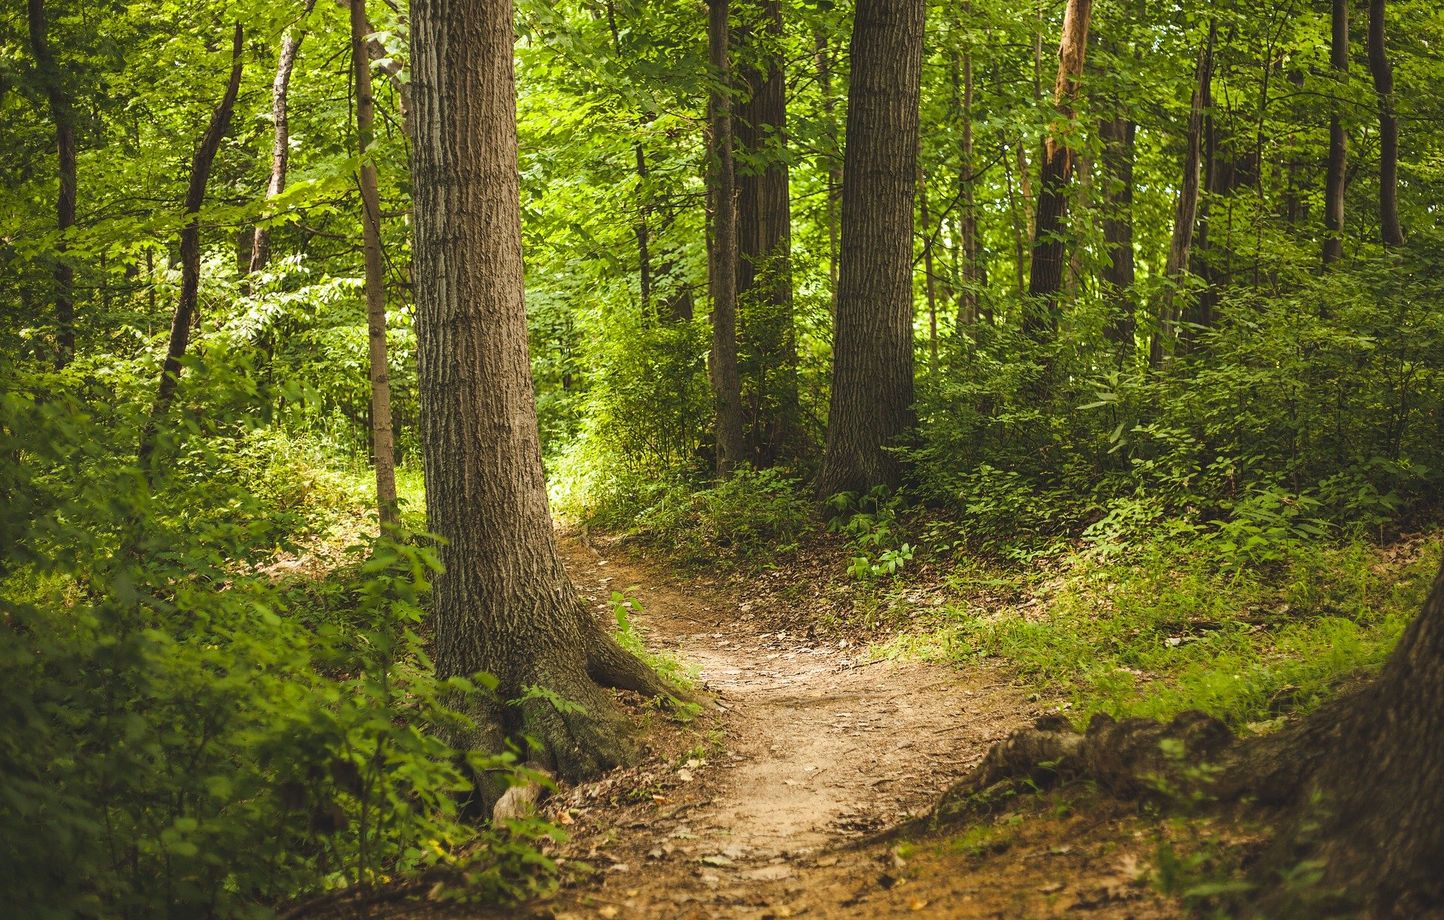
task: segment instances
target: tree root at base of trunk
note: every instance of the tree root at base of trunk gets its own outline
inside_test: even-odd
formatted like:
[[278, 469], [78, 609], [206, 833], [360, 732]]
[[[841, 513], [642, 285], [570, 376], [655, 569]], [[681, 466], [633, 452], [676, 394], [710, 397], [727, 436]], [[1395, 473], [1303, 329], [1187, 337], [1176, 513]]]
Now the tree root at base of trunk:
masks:
[[[1082, 733], [1061, 716], [1048, 716], [994, 745], [971, 773], [942, 796], [932, 813], [871, 837], [871, 843], [939, 832], [1000, 810], [1010, 798], [1072, 781], [1088, 781], [1118, 799], [1151, 802], [1160, 807], [1187, 810], [1235, 808], [1273, 824], [1273, 839], [1247, 869], [1253, 888], [1237, 906], [1242, 916], [1444, 917], [1444, 863], [1438, 862], [1444, 830], [1430, 824], [1401, 836], [1388, 830], [1390, 824], [1415, 823], [1398, 817], [1397, 791], [1368, 785], [1369, 762], [1379, 757], [1379, 725], [1370, 723], [1372, 687], [1344, 695], [1281, 731], [1240, 740], [1219, 720], [1198, 711], [1183, 712], [1168, 722], [1096, 715]], [[1279, 880], [1302, 868], [1317, 869], [1318, 881], [1305, 890], [1291, 890]], [[1417, 807], [1428, 813], [1441, 793], [1436, 790]]]

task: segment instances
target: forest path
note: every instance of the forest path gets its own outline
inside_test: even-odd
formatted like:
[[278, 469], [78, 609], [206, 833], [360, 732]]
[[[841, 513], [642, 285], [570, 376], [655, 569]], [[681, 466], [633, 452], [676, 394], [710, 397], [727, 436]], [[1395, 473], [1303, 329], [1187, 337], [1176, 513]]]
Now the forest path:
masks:
[[[961, 672], [914, 661], [874, 660], [844, 642], [773, 629], [765, 612], [703, 580], [687, 580], [646, 567], [617, 550], [568, 540], [563, 545], [570, 574], [598, 607], [610, 609], [610, 592], [625, 591], [644, 606], [632, 619], [649, 647], [694, 667], [718, 713], [719, 731], [695, 754], [683, 754], [643, 775], [625, 775], [575, 790], [567, 797], [579, 816], [570, 852], [601, 870], [591, 882], [563, 894], [548, 910], [557, 918], [720, 918], [917, 916], [928, 900], [905, 896], [891, 854], [837, 848], [840, 844], [928, 809], [940, 793], [978, 761], [990, 745], [1027, 720], [1032, 710], [1006, 674], [984, 667]], [[610, 782], [638, 784], [656, 793], [622, 808], [589, 808]], [[971, 898], [963, 888], [952, 901], [959, 909], [927, 916], [992, 916], [965, 909]]]

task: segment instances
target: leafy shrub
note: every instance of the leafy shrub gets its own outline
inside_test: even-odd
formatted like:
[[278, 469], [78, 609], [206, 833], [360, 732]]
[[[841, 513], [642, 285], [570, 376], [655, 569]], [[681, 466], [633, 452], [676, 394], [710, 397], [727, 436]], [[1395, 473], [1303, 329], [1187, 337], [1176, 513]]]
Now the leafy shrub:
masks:
[[904, 503], [903, 493], [877, 487], [864, 494], [845, 492], [829, 497], [828, 505], [834, 513], [828, 529], [846, 535], [854, 553], [847, 572], [854, 577], [864, 579], [896, 575], [914, 558], [916, 547], [904, 539], [900, 518]]
[[766, 553], [785, 552], [793, 547], [809, 523], [812, 511], [797, 482], [775, 469], [754, 470], [745, 466], [712, 487], [691, 492], [681, 485], [666, 490], [656, 504], [637, 515], [637, 526], [650, 540], [687, 561], [701, 561], [720, 554], [748, 561]]
[[[466, 767], [514, 770], [511, 756], [459, 755], [445, 740], [463, 719], [451, 705], [456, 696], [488, 692], [489, 679], [437, 681], [417, 633], [434, 556], [413, 541], [366, 543], [321, 587], [277, 585], [257, 565], [275, 552], [271, 496], [226, 471], [246, 437], [226, 437], [224, 419], [214, 418], [208, 438], [181, 412], [153, 490], [126, 459], [138, 424], [126, 406], [79, 400], [84, 385], [57, 386], [48, 375], [34, 387], [0, 393], [0, 676], [0, 899], [34, 917], [195, 915], [256, 916], [288, 898], [465, 858], [479, 885], [497, 896], [516, 896], [546, 884], [551, 872], [536, 847], [540, 824], [482, 834], [458, 817], [458, 794], [470, 788]], [[209, 503], [196, 504], [197, 480], [204, 482]]]

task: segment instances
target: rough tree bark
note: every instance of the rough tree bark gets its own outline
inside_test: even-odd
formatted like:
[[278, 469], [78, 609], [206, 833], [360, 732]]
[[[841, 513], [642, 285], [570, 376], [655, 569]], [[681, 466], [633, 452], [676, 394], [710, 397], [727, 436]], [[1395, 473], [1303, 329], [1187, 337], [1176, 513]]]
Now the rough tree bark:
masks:
[[896, 458], [887, 450], [913, 423], [913, 211], [916, 171], [924, 13], [923, 0], [859, 0], [851, 42], [852, 69], [847, 117], [838, 294], [835, 322], [833, 374], [826, 451], [815, 487], [822, 498], [842, 491], [865, 492], [878, 485], [896, 486], [901, 472]]
[[[1281, 731], [1236, 742], [1226, 725], [1200, 712], [1184, 712], [1167, 724], [1145, 719], [1114, 720], [1099, 714], [1081, 735], [1062, 716], [1051, 716], [995, 745], [977, 768], [944, 796], [932, 817], [911, 827], [966, 817], [1006, 788], [1043, 786], [1084, 777], [1118, 797], [1167, 797], [1166, 789], [1194, 791], [1222, 806], [1241, 800], [1278, 812], [1276, 841], [1253, 865], [1265, 916], [1436, 916], [1444, 893], [1444, 756], [1444, 570], [1441, 566], [1423, 608], [1404, 633], [1377, 680], [1345, 694]], [[1276, 875], [1311, 858], [1322, 861], [1323, 877], [1315, 892], [1335, 892], [1333, 904], [1312, 904], [1306, 914], [1279, 899], [1289, 896]], [[1200, 774], [1197, 768], [1206, 762], [1216, 769]], [[1179, 756], [1170, 755], [1161, 742], [1167, 740]]]
[[[1323, 266], [1327, 269], [1342, 258], [1347, 162], [1347, 136], [1343, 121], [1341, 100], [1336, 95], [1331, 99], [1330, 135], [1324, 206], [1324, 226], [1325, 232], [1322, 254]], [[1331, 11], [1332, 36], [1329, 57], [1340, 90], [1348, 80], [1348, 54], [1349, 20], [1347, 0], [1332, 0]]]
[[1381, 241], [1387, 246], [1398, 246], [1404, 244], [1404, 235], [1400, 221], [1397, 200], [1399, 143], [1398, 134], [1398, 123], [1394, 108], [1394, 86], [1392, 68], [1386, 53], [1385, 32], [1385, 0], [1369, 0], [1368, 57], [1378, 101], [1380, 132], [1379, 200]]
[[1135, 269], [1132, 216], [1136, 123], [1121, 114], [1103, 121], [1100, 126], [1107, 206], [1102, 225], [1105, 255], [1102, 277], [1104, 293], [1111, 307], [1106, 333], [1121, 363], [1133, 350], [1136, 326]]
[[75, 223], [77, 196], [77, 145], [70, 100], [65, 89], [60, 69], [50, 49], [44, 0], [28, 0], [27, 8], [29, 40], [46, 96], [55, 131], [58, 185], [56, 208], [57, 241], [54, 248], [56, 257], [53, 273], [56, 326], [56, 368], [64, 368], [73, 358], [75, 347], [73, 268], [66, 255], [67, 245], [65, 234]]
[[790, 255], [791, 239], [790, 181], [786, 155], [786, 88], [782, 56], [783, 23], [780, 0], [762, 0], [745, 6], [750, 21], [743, 44], [748, 56], [740, 72], [745, 93], [737, 109], [736, 139], [745, 161], [736, 175], [738, 239], [737, 290], [740, 318], [741, 377], [748, 457], [757, 468], [773, 465], [780, 456], [800, 450], [800, 407], [797, 380], [797, 354]]
[[[542, 469], [524, 304], [513, 58], [513, 8], [509, 0], [415, 0], [412, 9], [414, 247], [423, 456], [429, 527], [445, 540], [439, 553], [446, 570], [435, 577], [433, 591], [434, 661], [443, 678], [487, 671], [499, 680], [496, 697], [469, 704], [475, 726], [455, 739], [460, 746], [499, 752], [507, 741], [535, 738], [534, 763], [572, 781], [625, 761], [633, 751], [624, 716], [602, 687], [621, 687], [659, 695], [667, 690], [646, 666], [618, 646], [591, 617], [564, 570], [556, 545]], [[476, 778], [484, 802], [502, 793], [493, 777]], [[559, 707], [532, 687], [544, 688], [575, 705]]]
[[356, 91], [357, 140], [360, 163], [357, 176], [362, 200], [365, 299], [367, 308], [369, 376], [371, 392], [371, 435], [379, 517], [383, 533], [399, 524], [395, 473], [394, 444], [388, 362], [385, 280], [380, 228], [380, 207], [377, 170], [370, 153], [374, 138], [374, 108], [370, 60], [366, 46], [370, 28], [365, 9], [365, 0], [350, 0], [350, 27], [351, 53]]
[[710, 375], [714, 406], [716, 473], [727, 477], [745, 457], [736, 328], [738, 252], [729, 30], [729, 0], [709, 0], [709, 57], [715, 85], [708, 102], [713, 146], [711, 161], [711, 189], [713, 198], [714, 250], [712, 269], [712, 340]]
[[1178, 316], [1178, 289], [1189, 266], [1191, 249], [1196, 226], [1200, 192], [1204, 120], [1206, 110], [1210, 107], [1214, 43], [1216, 36], [1216, 23], [1210, 20], [1208, 39], [1200, 50], [1188, 124], [1182, 182], [1177, 200], [1170, 248], [1164, 271], [1165, 287], [1160, 301], [1156, 327], [1150, 337], [1149, 362], [1151, 367], [1161, 367], [1169, 344], [1175, 335]]
[[150, 461], [154, 450], [159, 423], [168, 409], [176, 389], [198, 303], [201, 257], [199, 211], [204, 201], [207, 183], [214, 159], [230, 123], [241, 80], [243, 27], [238, 21], [233, 32], [231, 71], [222, 98], [213, 112], [207, 128], [193, 155], [184, 203], [184, 211], [192, 216], [182, 229], [180, 237], [181, 284], [157, 391], [148, 422], [142, 432], [138, 452], [138, 461], [148, 481], [153, 481], [154, 473]]
[[[272, 167], [267, 193], [267, 198], [274, 198], [284, 191], [288, 174], [289, 148], [288, 89], [295, 62], [306, 32], [299, 24], [286, 29], [283, 34], [277, 68], [272, 87], [273, 142], [272, 149]], [[262, 223], [254, 229], [251, 253], [247, 267], [247, 274], [254, 274], [265, 266], [269, 258], [270, 228]], [[314, 7], [315, 0], [306, 0], [299, 20], [304, 20]]]
[[[1028, 296], [1024, 304], [1023, 331], [1033, 342], [1050, 342], [1056, 332], [1058, 321], [1058, 295], [1062, 285], [1065, 262], [1065, 243], [1062, 234], [1067, 198], [1067, 190], [1074, 164], [1073, 152], [1055, 128], [1045, 137], [1032, 244], [1032, 258]], [[1053, 98], [1059, 119], [1066, 120], [1073, 118], [1073, 105], [1085, 60], [1092, 0], [1068, 0], [1059, 49], [1059, 63]]]

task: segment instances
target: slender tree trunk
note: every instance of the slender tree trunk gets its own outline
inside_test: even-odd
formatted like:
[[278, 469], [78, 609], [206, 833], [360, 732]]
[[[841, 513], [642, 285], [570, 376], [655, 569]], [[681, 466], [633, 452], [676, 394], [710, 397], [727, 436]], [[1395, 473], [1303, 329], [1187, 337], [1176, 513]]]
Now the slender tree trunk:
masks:
[[781, 454], [800, 449], [800, 406], [797, 382], [797, 355], [790, 256], [791, 238], [790, 182], [786, 156], [786, 90], [781, 53], [783, 26], [780, 0], [763, 0], [756, 9], [761, 19], [744, 33], [758, 46], [748, 59], [765, 61], [762, 67], [752, 63], [741, 71], [746, 93], [739, 107], [735, 136], [750, 165], [736, 175], [739, 260], [737, 281], [742, 359], [741, 375], [746, 419], [748, 455], [756, 467], [771, 466]]
[[[283, 34], [276, 72], [272, 86], [273, 141], [272, 148], [272, 167], [267, 193], [267, 198], [274, 198], [284, 191], [288, 174], [289, 152], [288, 88], [293, 68], [306, 33], [299, 24], [286, 29]], [[259, 224], [253, 231], [251, 251], [246, 274], [258, 273], [266, 264], [269, 257], [270, 228]], [[300, 19], [304, 21], [314, 6], [315, 0], [306, 0]]]
[[180, 233], [181, 285], [155, 399], [148, 422], [142, 432], [138, 452], [138, 461], [148, 481], [153, 482], [154, 474], [151, 464], [159, 424], [166, 413], [176, 390], [198, 302], [201, 253], [199, 220], [195, 216], [202, 206], [214, 158], [229, 127], [241, 80], [243, 32], [242, 26], [238, 21], [233, 32], [231, 71], [222, 98], [212, 113], [208, 126], [193, 155], [184, 203], [185, 213], [192, 216]]
[[1016, 290], [1020, 300], [1026, 296], [1026, 239], [1013, 180], [1007, 143], [1002, 142], [1000, 153], [1004, 169], [1009, 211], [1014, 240], [1014, 258]]
[[929, 371], [936, 374], [938, 366], [938, 339], [937, 302], [935, 286], [933, 246], [933, 234], [931, 226], [927, 188], [927, 175], [924, 169], [919, 176], [918, 192], [921, 226], [924, 248], [925, 290], [928, 310], [929, 330]]
[[1107, 208], [1102, 225], [1105, 253], [1102, 287], [1111, 309], [1106, 333], [1121, 361], [1132, 351], [1136, 329], [1135, 264], [1132, 211], [1136, 124], [1121, 114], [1102, 122], [1100, 132], [1106, 187]]
[[827, 192], [825, 204], [825, 220], [827, 228], [829, 249], [829, 276], [831, 305], [835, 314], [838, 286], [838, 221], [842, 190], [842, 175], [840, 149], [837, 134], [835, 109], [836, 105], [832, 84], [831, 53], [828, 43], [828, 36], [819, 29], [815, 34], [816, 61], [825, 123], [831, 147], [827, 153]]
[[[649, 204], [648, 172], [644, 148], [640, 139], [634, 145], [638, 208], [635, 229], [639, 260], [639, 284], [642, 321], [647, 322], [652, 313], [651, 300], [652, 276], [650, 250]], [[614, 56], [620, 61], [623, 53], [620, 31], [613, 0], [607, 0], [605, 10], [612, 39]]]
[[[529, 752], [534, 764], [575, 781], [627, 760], [633, 752], [623, 714], [601, 686], [626, 687], [649, 693], [666, 692], [652, 671], [617, 646], [590, 615], [565, 572], [558, 553], [544, 483], [525, 317], [515, 110], [513, 8], [507, 0], [417, 0], [412, 4], [413, 180], [419, 387], [429, 528], [444, 539], [438, 549], [444, 568], [433, 580], [434, 661], [444, 679], [488, 672], [498, 680], [496, 695], [457, 702], [475, 721], [454, 739], [461, 747], [499, 753], [508, 739]], [[482, 776], [477, 781], [484, 801], [494, 801], [502, 792], [495, 778]], [[548, 695], [568, 700], [572, 706], [555, 706]]]
[[1213, 48], [1216, 35], [1216, 24], [1211, 20], [1207, 40], [1201, 49], [1196, 70], [1196, 81], [1191, 101], [1182, 181], [1176, 204], [1171, 244], [1164, 272], [1165, 288], [1160, 303], [1157, 327], [1150, 336], [1149, 365], [1156, 368], [1162, 365], [1168, 344], [1175, 335], [1178, 316], [1179, 287], [1189, 266], [1192, 243], [1196, 225], [1200, 193], [1204, 120], [1205, 112], [1211, 103]]
[[[1068, 187], [1074, 163], [1074, 154], [1054, 131], [1050, 131], [1044, 143], [1042, 168], [1032, 247], [1032, 260], [1028, 296], [1024, 306], [1023, 329], [1029, 338], [1038, 343], [1050, 341], [1056, 333], [1058, 321], [1058, 295], [1062, 285], [1065, 260], [1065, 242], [1062, 235]], [[1059, 64], [1053, 99], [1060, 119], [1071, 119], [1078, 81], [1083, 73], [1092, 0], [1068, 0], [1059, 52]]]
[[1398, 123], [1394, 108], [1394, 87], [1392, 69], [1386, 53], [1385, 34], [1385, 0], [1369, 0], [1368, 45], [1368, 58], [1378, 99], [1380, 134], [1380, 189], [1379, 196], [1381, 241], [1387, 246], [1403, 245], [1404, 236], [1399, 217], [1397, 200], [1399, 144], [1398, 135]]
[[[1342, 103], [1336, 93], [1331, 101], [1330, 138], [1326, 177], [1324, 225], [1325, 231], [1322, 260], [1326, 269], [1342, 258], [1347, 162], [1347, 136], [1343, 122]], [[1347, 0], [1332, 0], [1332, 15], [1331, 64], [1341, 91], [1348, 79], [1348, 49], [1349, 21]]]
[[[978, 321], [980, 277], [976, 196], [976, 186], [973, 128], [974, 84], [971, 48], [966, 48], [959, 54], [954, 53], [951, 69], [955, 109], [960, 120], [960, 141], [959, 158], [961, 261], [957, 292], [958, 302], [957, 327], [961, 331]], [[963, 3], [963, 15], [971, 14], [971, 2]]]
[[843, 196], [839, 288], [834, 341], [834, 362], [826, 451], [815, 488], [823, 498], [842, 491], [865, 492], [878, 485], [896, 486], [902, 470], [889, 450], [913, 423], [913, 209], [919, 123], [919, 101], [924, 19], [924, 0], [859, 0], [853, 29]]
[[710, 60], [716, 85], [709, 102], [713, 147], [712, 154], [715, 238], [712, 281], [713, 327], [710, 374], [714, 405], [717, 473], [727, 477], [745, 457], [736, 331], [738, 246], [736, 220], [736, 196], [733, 147], [729, 20], [729, 0], [709, 0], [709, 38]]
[[369, 373], [371, 392], [371, 439], [376, 481], [378, 511], [383, 533], [399, 524], [395, 475], [394, 442], [388, 363], [385, 280], [380, 227], [380, 207], [377, 172], [371, 148], [374, 141], [374, 103], [369, 58], [366, 48], [366, 38], [370, 29], [365, 10], [365, 0], [350, 0], [351, 49], [357, 100], [356, 108], [358, 152], [360, 163], [358, 174], [362, 202], [365, 293], [367, 308]]
[[75, 338], [73, 268], [68, 259], [66, 233], [75, 223], [77, 199], [77, 146], [70, 99], [64, 87], [61, 71], [50, 50], [44, 0], [28, 0], [27, 11], [30, 44], [44, 88], [55, 131], [58, 185], [56, 204], [57, 241], [55, 246], [56, 260], [53, 272], [56, 325], [56, 368], [65, 368], [74, 356]]

